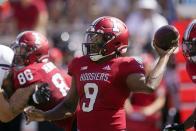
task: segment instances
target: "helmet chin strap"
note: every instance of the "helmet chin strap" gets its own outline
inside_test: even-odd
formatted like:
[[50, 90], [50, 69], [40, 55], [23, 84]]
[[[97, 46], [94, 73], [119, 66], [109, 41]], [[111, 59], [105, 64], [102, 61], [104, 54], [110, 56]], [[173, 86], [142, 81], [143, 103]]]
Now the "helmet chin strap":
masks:
[[101, 59], [102, 58], [104, 58], [104, 56], [100, 55], [93, 55], [95, 56], [90, 56], [90, 59], [93, 61], [97, 61]]
[[117, 56], [121, 56], [121, 54], [126, 53], [127, 49], [127, 45], [123, 46], [121, 46], [117, 49], [111, 53], [107, 55], [102, 55], [100, 51], [98, 55], [91, 55], [90, 58], [92, 61], [97, 61], [103, 58], [116, 54]]
[[101, 59], [109, 56], [115, 54], [115, 51], [109, 54], [104, 56], [100, 54], [101, 55], [94, 55], [90, 56], [90, 59], [93, 61], [97, 61]]

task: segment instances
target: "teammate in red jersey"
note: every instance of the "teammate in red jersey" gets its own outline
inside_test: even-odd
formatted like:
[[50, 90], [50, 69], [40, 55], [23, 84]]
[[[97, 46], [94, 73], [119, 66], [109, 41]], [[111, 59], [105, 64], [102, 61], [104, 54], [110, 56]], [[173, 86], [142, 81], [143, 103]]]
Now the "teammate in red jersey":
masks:
[[[21, 88], [33, 83], [38, 82], [48, 83], [49, 84], [50, 92], [50, 99], [47, 103], [36, 105], [35, 106], [35, 107], [43, 110], [46, 111], [54, 107], [63, 100], [64, 97], [66, 96], [69, 89], [71, 85], [71, 77], [66, 74], [61, 73], [61, 72], [53, 63], [48, 60], [49, 54], [48, 56], [49, 46], [50, 48], [49, 43], [47, 39], [41, 34], [37, 32], [31, 31], [27, 31], [19, 34], [16, 39], [15, 42], [12, 47], [15, 51], [15, 55], [13, 63], [14, 67], [14, 84], [15, 89]], [[72, 129], [72, 124], [75, 117], [75, 114], [72, 118], [70, 114], [69, 118], [58, 121], [51, 121], [54, 123], [58, 126], [66, 130], [67, 131], [71, 131]]]
[[87, 30], [85, 39], [87, 40], [83, 44], [83, 48], [84, 56], [74, 58], [69, 66], [68, 72], [72, 75], [72, 84], [71, 88], [63, 102], [51, 110], [45, 112], [35, 109], [26, 110], [28, 118], [27, 123], [33, 120], [39, 121], [48, 120], [53, 120], [65, 118], [74, 112], [79, 102], [80, 109], [77, 115], [78, 123], [78, 131], [126, 131], [126, 120], [124, 108], [125, 101], [128, 97], [131, 91], [134, 92], [139, 92], [152, 93], [159, 85], [162, 79], [165, 67], [171, 54], [176, 49], [177, 45], [166, 51], [160, 49], [155, 47], [160, 57], [159, 61], [154, 69], [146, 79], [144, 75], [145, 74], [142, 63], [136, 59], [128, 57], [121, 57], [122, 54], [126, 52], [128, 46], [129, 32], [127, 26], [122, 21], [115, 17], [105, 16], [97, 19], [91, 24]]
[[[183, 54], [186, 60], [186, 68], [187, 72], [193, 83], [196, 83], [196, 20], [193, 20], [187, 27], [184, 33], [183, 39], [182, 42], [182, 46]], [[194, 126], [196, 130], [196, 108], [195, 108], [193, 113], [181, 124], [179, 124], [175, 123], [171, 125], [167, 125], [165, 129], [165, 131], [178, 131], [180, 130], [185, 131], [183, 130], [188, 129], [194, 125]], [[195, 120], [195, 124], [194, 122]]]
[[[2, 123], [6, 123], [14, 119], [18, 114], [22, 112], [24, 107], [25, 107], [29, 100], [33, 100], [32, 96], [37, 102], [46, 101], [47, 101], [48, 97], [47, 95], [49, 90], [48, 91], [47, 87], [43, 87], [43, 85], [40, 87], [36, 89], [36, 87], [36, 86], [40, 85], [37, 83], [30, 85], [26, 86], [29, 88], [22, 88], [12, 93], [8, 94], [7, 88], [12, 88], [13, 86], [13, 81], [11, 80], [13, 76], [12, 73], [9, 74], [12, 63], [14, 56], [14, 51], [10, 48], [9, 47], [4, 45], [0, 45], [0, 108], [0, 130], [7, 130], [3, 127], [5, 127], [5, 124]], [[44, 95], [45, 96], [40, 96], [40, 95]], [[30, 102], [33, 103], [33, 102], [34, 101]]]

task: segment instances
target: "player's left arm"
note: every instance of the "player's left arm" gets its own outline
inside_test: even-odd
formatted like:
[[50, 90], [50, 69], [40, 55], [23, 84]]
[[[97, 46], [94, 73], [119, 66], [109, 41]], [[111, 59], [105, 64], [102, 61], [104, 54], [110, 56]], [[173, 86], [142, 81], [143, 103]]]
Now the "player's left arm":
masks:
[[14, 117], [23, 111], [25, 106], [27, 106], [30, 102], [32, 106], [33, 105], [36, 105], [45, 103], [49, 101], [50, 94], [50, 90], [47, 83], [42, 84], [41, 82], [37, 82], [37, 83], [32, 84], [27, 87], [23, 88], [20, 88], [16, 90], [16, 91], [11, 97], [9, 101], [12, 112], [15, 116]]
[[0, 89], [0, 98], [1, 104], [0, 104], [2, 108], [0, 108], [0, 120], [3, 122], [8, 122], [15, 118], [22, 110], [25, 106], [28, 101], [30, 95], [34, 92], [34, 88], [33, 87], [29, 88], [20, 88], [14, 92], [13, 77], [13, 73], [11, 70], [8, 75], [4, 80], [2, 85], [3, 89]]
[[76, 81], [74, 76], [72, 76], [72, 82], [71, 87], [67, 95], [62, 102], [55, 107], [51, 110], [47, 111], [44, 115], [44, 119], [47, 120], [57, 120], [69, 117], [73, 115], [73, 113], [75, 113], [78, 103], [79, 100], [78, 95], [76, 84]]
[[40, 104], [49, 101], [50, 94], [50, 90], [49, 89], [45, 83], [44, 84], [38, 83], [34, 83], [36, 84], [32, 84], [29, 86], [24, 88], [20, 88], [16, 90], [10, 98], [9, 100], [5, 98], [7, 97], [3, 95], [4, 93], [2, 89], [1, 88], [0, 97], [1, 103], [1, 107], [5, 107], [4, 108], [0, 108], [0, 120], [3, 122], [8, 122], [15, 118], [19, 113], [23, 112], [23, 111], [25, 107], [29, 102], [29, 100], [35, 101], [34, 99], [36, 99], [35, 105], [36, 104]]
[[73, 75], [72, 77], [72, 82], [71, 87], [67, 95], [62, 102], [57, 105], [57, 106], [50, 110], [45, 112], [41, 110], [37, 109], [27, 108], [25, 111], [27, 118], [27, 123], [25, 124], [29, 124], [32, 121], [43, 121], [58, 120], [70, 117], [75, 113], [78, 103], [79, 99], [76, 85], [76, 81]]

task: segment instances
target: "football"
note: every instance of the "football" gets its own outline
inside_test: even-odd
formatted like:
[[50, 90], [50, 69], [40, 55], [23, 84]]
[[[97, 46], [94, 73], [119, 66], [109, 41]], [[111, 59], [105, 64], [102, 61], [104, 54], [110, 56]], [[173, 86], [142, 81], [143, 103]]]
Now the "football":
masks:
[[170, 25], [166, 25], [161, 27], [155, 32], [154, 39], [154, 41], [156, 45], [160, 48], [164, 50], [166, 50], [170, 48], [174, 45], [179, 43], [179, 38], [180, 36], [178, 31], [174, 26]]

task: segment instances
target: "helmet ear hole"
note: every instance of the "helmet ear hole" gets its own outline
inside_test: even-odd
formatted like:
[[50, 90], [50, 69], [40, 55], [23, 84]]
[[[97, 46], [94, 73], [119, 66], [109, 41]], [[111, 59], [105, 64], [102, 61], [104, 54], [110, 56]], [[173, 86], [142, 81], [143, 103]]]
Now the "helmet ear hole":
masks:
[[111, 40], [113, 37], [114, 36], [110, 33], [105, 33], [104, 36], [105, 41]]
[[104, 56], [107, 52], [108, 50], [105, 45], [101, 50], [101, 54]]

